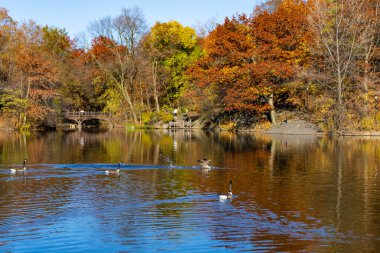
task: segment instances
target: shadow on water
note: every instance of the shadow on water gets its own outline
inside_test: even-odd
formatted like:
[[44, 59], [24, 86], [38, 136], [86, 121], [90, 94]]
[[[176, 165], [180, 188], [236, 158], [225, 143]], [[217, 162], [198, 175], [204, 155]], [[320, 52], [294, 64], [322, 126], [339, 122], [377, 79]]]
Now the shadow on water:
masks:
[[[343, 252], [380, 251], [380, 194], [378, 168], [380, 156], [379, 138], [331, 138], [297, 135], [293, 136], [241, 134], [226, 132], [215, 133], [191, 130], [178, 131], [135, 131], [113, 130], [105, 132], [89, 132], [83, 131], [35, 133], [27, 136], [16, 133], [0, 133], [0, 251], [5, 252], [76, 252], [80, 251], [117, 252], [123, 251], [208, 252], [212, 251], [307, 252]], [[218, 202], [218, 194], [227, 192], [230, 180], [234, 181], [233, 188], [234, 198], [230, 201]], [[202, 158], [211, 159], [212, 170], [201, 170], [196, 161]], [[9, 168], [20, 167], [24, 158], [28, 159], [27, 172], [11, 174]], [[123, 162], [119, 175], [107, 175], [103, 172], [108, 169], [116, 169], [118, 160]]]

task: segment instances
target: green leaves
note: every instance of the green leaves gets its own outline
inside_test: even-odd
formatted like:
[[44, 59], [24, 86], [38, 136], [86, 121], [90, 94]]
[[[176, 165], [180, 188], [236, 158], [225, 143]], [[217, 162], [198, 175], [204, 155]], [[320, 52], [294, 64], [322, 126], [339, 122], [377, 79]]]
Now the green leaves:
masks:
[[42, 31], [43, 47], [47, 50], [48, 50], [54, 53], [59, 56], [63, 56], [67, 54], [71, 49], [72, 44], [66, 31], [63, 29], [53, 28], [55, 27], [43, 26]]
[[0, 97], [0, 102], [1, 108], [4, 113], [7, 113], [20, 114], [26, 111], [28, 104], [28, 100], [21, 97], [21, 91], [18, 90], [6, 89]]
[[159, 80], [161, 80], [161, 89], [160, 100], [163, 105], [168, 105], [173, 106], [178, 103], [187, 84], [187, 78], [185, 74], [186, 68], [201, 56], [201, 49], [197, 43], [196, 35], [194, 29], [188, 27], [184, 27], [176, 21], [170, 21], [166, 23], [161, 23], [157, 22], [152, 28], [145, 41], [145, 47], [149, 53], [151, 60], [157, 60], [160, 67], [159, 70]]

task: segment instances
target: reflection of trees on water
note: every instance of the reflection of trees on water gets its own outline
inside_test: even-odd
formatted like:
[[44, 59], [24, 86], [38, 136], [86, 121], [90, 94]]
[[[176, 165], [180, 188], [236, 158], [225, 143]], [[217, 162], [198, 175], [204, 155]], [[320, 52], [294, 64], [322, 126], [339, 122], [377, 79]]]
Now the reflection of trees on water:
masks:
[[[378, 169], [380, 157], [380, 139], [370, 138], [331, 138], [312, 136], [257, 135], [248, 133], [214, 132], [206, 132], [194, 130], [138, 131], [115, 130], [107, 132], [91, 133], [85, 131], [34, 133], [30, 135], [23, 135], [16, 133], [0, 133], [0, 161], [5, 168], [10, 164], [20, 164], [23, 158], [27, 156], [31, 164], [49, 163], [115, 163], [120, 160], [129, 165], [136, 165], [135, 169], [121, 174], [128, 174], [128, 179], [121, 177], [119, 185], [115, 181], [99, 182], [92, 187], [102, 189], [121, 187], [121, 192], [128, 192], [129, 196], [115, 197], [113, 204], [117, 205], [117, 201], [130, 201], [128, 197], [137, 199], [164, 200], [164, 204], [152, 202], [149, 206], [154, 212], [156, 223], [163, 217], [171, 217], [181, 219], [182, 214], [190, 208], [187, 203], [174, 201], [197, 191], [201, 194], [217, 194], [225, 191], [231, 178], [234, 182], [234, 191], [239, 197], [232, 203], [234, 207], [259, 216], [257, 222], [267, 222], [260, 219], [262, 210], [269, 210], [278, 217], [290, 222], [303, 222], [307, 228], [331, 227], [336, 230], [336, 248], [343, 247], [339, 241], [341, 234], [350, 231], [361, 239], [365, 235], [378, 238], [380, 229], [377, 222], [380, 213], [378, 188], [379, 182]], [[31, 193], [37, 194], [37, 189], [43, 192], [56, 187], [57, 191], [68, 192], [51, 198], [70, 198], [70, 192], [83, 189], [74, 181], [57, 182], [49, 179], [44, 186], [40, 184], [28, 186]], [[297, 246], [294, 250], [306, 250], [310, 243], [301, 243], [298, 238], [287, 235], [258, 234], [252, 230], [252, 241], [267, 240], [279, 244], [285, 240]], [[201, 158], [209, 158], [217, 168], [204, 175], [198, 170], [196, 161]], [[13, 184], [0, 185], [0, 191], [3, 196], [19, 191], [18, 195], [23, 196], [21, 181]], [[364, 243], [377, 250], [376, 245], [365, 238], [351, 247], [359, 250]], [[215, 232], [215, 238], [223, 240], [234, 239], [222, 234], [223, 229]], [[97, 208], [102, 209], [101, 198], [91, 204]], [[133, 180], [133, 184], [138, 190], [128, 188], [128, 180]], [[138, 211], [147, 211], [149, 207], [140, 207]], [[87, 192], [89, 200], [93, 196], [94, 192]], [[156, 165], [166, 165], [161, 169], [153, 168]], [[123, 214], [132, 223], [134, 218]], [[44, 199], [49, 203], [53, 203], [53, 199]], [[136, 228], [131, 228], [135, 234]]]
[[4, 165], [11, 165], [9, 164], [16, 165], [22, 163], [23, 159], [28, 158], [27, 139], [27, 135], [16, 132], [0, 132], [0, 163]]
[[[331, 225], [337, 232], [336, 241], [342, 240], [342, 233], [353, 231], [358, 235], [363, 235], [363, 230], [371, 236], [380, 236], [373, 224], [378, 217], [379, 209], [374, 208], [379, 201], [374, 193], [379, 180], [377, 173], [380, 156], [378, 145], [379, 140], [374, 138], [364, 140], [360, 138], [331, 138], [312, 136], [292, 136], [276, 135], [272, 136], [243, 134], [222, 133], [218, 135], [210, 135], [216, 143], [220, 143], [224, 152], [224, 166], [228, 168], [238, 168], [238, 172], [234, 172], [234, 181], [240, 182], [234, 189], [239, 192], [250, 190], [238, 198], [244, 202], [253, 197], [259, 205], [287, 218], [291, 221], [302, 221], [305, 217], [293, 217], [295, 212], [299, 212], [321, 220], [321, 225]], [[363, 244], [355, 245], [359, 251]], [[306, 223], [313, 225], [313, 219]], [[352, 220], [358, 220], [354, 225]], [[298, 238], [288, 238], [294, 241]], [[343, 247], [341, 242], [337, 247]]]
[[[380, 236], [373, 225], [379, 211], [373, 209], [374, 204], [379, 202], [374, 191], [379, 180], [376, 175], [379, 154], [376, 150], [379, 140], [375, 139], [361, 141], [356, 138], [313, 138], [305, 142], [297, 140], [294, 136], [283, 137], [279, 138], [273, 137], [271, 152], [266, 154], [268, 161], [268, 173], [258, 171], [259, 157], [265, 149], [253, 151], [254, 155], [250, 161], [250, 165], [245, 162], [243, 167], [250, 168], [248, 173], [236, 173], [243, 184], [245, 178], [253, 178], [251, 182], [256, 201], [267, 208], [294, 220], [291, 216], [295, 210], [321, 220], [323, 224], [334, 224], [333, 228], [337, 230], [337, 242], [342, 240], [342, 234], [352, 230], [355, 235], [363, 235], [363, 229], [372, 236], [376, 234]], [[357, 244], [355, 248], [359, 251], [364, 244]], [[236, 163], [236, 153], [231, 160]], [[283, 212], [289, 210], [288, 214]], [[338, 243], [342, 248], [342, 243]], [[331, 212], [332, 207], [335, 211]]]

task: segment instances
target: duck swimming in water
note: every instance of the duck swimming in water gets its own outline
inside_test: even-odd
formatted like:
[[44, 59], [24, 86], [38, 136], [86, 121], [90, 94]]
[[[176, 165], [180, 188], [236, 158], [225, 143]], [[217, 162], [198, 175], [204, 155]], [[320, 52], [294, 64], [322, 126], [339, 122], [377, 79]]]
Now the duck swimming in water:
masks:
[[107, 175], [119, 175], [120, 170], [121, 162], [119, 162], [118, 165], [117, 169], [113, 170], [106, 170], [105, 173]]
[[233, 196], [232, 191], [232, 181], [230, 181], [229, 190], [227, 194], [223, 194], [219, 195], [219, 200], [222, 201], [229, 199], [232, 199]]
[[10, 169], [11, 173], [14, 174], [17, 172], [26, 172], [26, 163], [27, 159], [24, 159], [23, 163], [23, 167], [21, 168], [14, 168]]
[[211, 169], [210, 163], [211, 161], [209, 159], [205, 158], [204, 159], [198, 160], [199, 164], [201, 167], [201, 169]]

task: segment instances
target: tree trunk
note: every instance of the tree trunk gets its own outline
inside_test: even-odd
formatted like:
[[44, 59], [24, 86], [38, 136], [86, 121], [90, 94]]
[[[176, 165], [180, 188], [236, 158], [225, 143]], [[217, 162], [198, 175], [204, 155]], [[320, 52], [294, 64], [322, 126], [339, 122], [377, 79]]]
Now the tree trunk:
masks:
[[126, 89], [125, 85], [121, 82], [117, 85], [120, 87], [122, 94], [128, 105], [131, 111], [133, 120], [135, 124], [138, 124], [138, 118], [133, 104], [129, 93]]
[[[25, 98], [28, 99], [29, 99], [31, 84], [31, 80], [29, 76], [28, 80], [27, 89]], [[22, 121], [22, 126], [25, 126], [27, 123], [27, 113], [25, 110]]]
[[364, 116], [368, 116], [368, 104], [369, 96], [368, 98], [369, 92], [369, 65], [370, 54], [368, 51], [365, 53], [364, 66], [364, 75], [363, 80], [364, 98], [364, 106], [363, 110], [364, 112]]
[[269, 99], [268, 102], [271, 108], [270, 113], [271, 121], [273, 126], [277, 125], [276, 113], [275, 109], [274, 104], [273, 94], [271, 94]]
[[142, 115], [144, 111], [144, 99], [142, 81], [141, 73], [139, 73], [139, 86], [140, 90], [139, 88], [140, 94], [140, 105], [141, 107], [139, 111], [140, 111], [139, 120], [140, 120], [140, 126], [142, 123]]
[[153, 80], [153, 93], [156, 107], [156, 111], [159, 112], [160, 110], [158, 98], [157, 85], [157, 62], [155, 59], [152, 66]]

